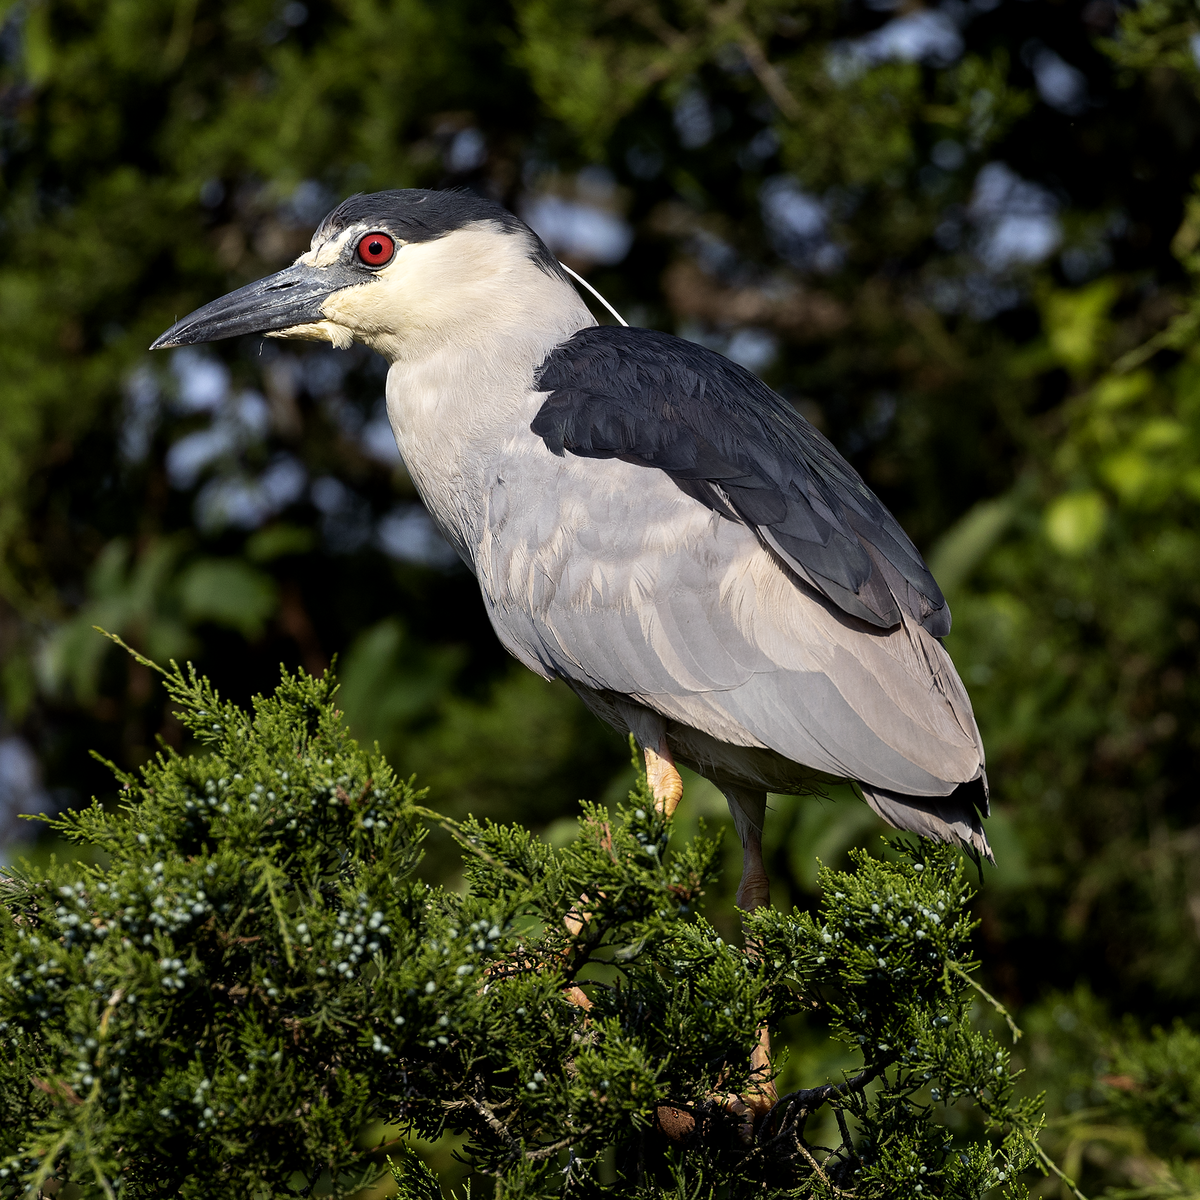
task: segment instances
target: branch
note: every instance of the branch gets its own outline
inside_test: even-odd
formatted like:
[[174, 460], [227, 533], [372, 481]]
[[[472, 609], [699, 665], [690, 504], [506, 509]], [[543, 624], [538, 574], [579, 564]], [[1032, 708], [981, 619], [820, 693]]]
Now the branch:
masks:
[[852, 1193], [844, 1191], [833, 1184], [817, 1161], [801, 1137], [796, 1136], [795, 1140], [797, 1148], [823, 1183], [838, 1197], [850, 1197]]
[[800, 1112], [806, 1118], [830, 1100], [837, 1099], [862, 1091], [879, 1075], [878, 1068], [868, 1067], [855, 1077], [841, 1084], [828, 1084], [816, 1088], [799, 1090], [781, 1097], [769, 1111], [763, 1125], [765, 1129], [776, 1111], [781, 1108], [788, 1109], [798, 1102]]
[[682, 56], [694, 50], [698, 39], [675, 28], [663, 17], [656, 6], [639, 5], [630, 6], [629, 15], [662, 42], [667, 48], [678, 56]]
[[861, 1165], [861, 1160], [855, 1147], [846, 1123], [843, 1111], [840, 1107], [834, 1110], [839, 1129], [843, 1139], [843, 1144], [856, 1161]]
[[487, 1126], [508, 1148], [512, 1154], [521, 1154], [528, 1162], [537, 1162], [552, 1157], [591, 1133], [593, 1126], [589, 1125], [574, 1133], [567, 1136], [552, 1144], [529, 1151], [522, 1150], [521, 1145], [495, 1113], [491, 1106], [466, 1092], [464, 1100], [443, 1105], [448, 1108], [470, 1107], [483, 1118]]
[[587, 1136], [593, 1128], [589, 1125], [575, 1133], [564, 1138], [557, 1142], [534, 1151], [527, 1151], [524, 1156], [527, 1161], [534, 1162], [543, 1160], [552, 1156], [569, 1147], [580, 1139]]
[[777, 68], [770, 62], [758, 41], [748, 31], [739, 38], [738, 44], [746, 58], [748, 64], [761, 85], [771, 99], [784, 115], [791, 120], [798, 120], [801, 114], [801, 106], [788, 88]]
[[1141, 365], [1156, 354], [1159, 350], [1167, 348], [1176, 348], [1193, 335], [1200, 320], [1200, 314], [1194, 311], [1180, 314], [1164, 329], [1139, 346], [1129, 351], [1117, 360], [1112, 366], [1113, 373], [1120, 374], [1128, 373]]
[[730, 30], [733, 39], [742, 51], [753, 73], [776, 107], [790, 120], [798, 120], [802, 111], [800, 104], [788, 88], [778, 68], [770, 62], [761, 44], [752, 31], [742, 23], [745, 6], [744, 0], [732, 0], [724, 9], [716, 8], [709, 11], [710, 26], [717, 31], [723, 26]]
[[1035, 1137], [1026, 1131], [1021, 1129], [1021, 1135], [1034, 1151], [1041, 1163], [1060, 1179], [1077, 1200], [1089, 1200], [1086, 1196], [1081, 1192], [1073, 1180], [1065, 1174], [1038, 1143]]
[[275, 875], [278, 869], [265, 860], [260, 860], [262, 867], [262, 875], [252, 894], [266, 890], [272, 909], [275, 914], [284, 948], [286, 960], [289, 968], [295, 969], [295, 960], [292, 941], [288, 927], [286, 909], [276, 891]]
[[[867, 1067], [860, 1074], [841, 1084], [828, 1084], [816, 1088], [799, 1090], [781, 1097], [770, 1109], [758, 1127], [757, 1144], [747, 1157], [747, 1162], [764, 1153], [768, 1148], [783, 1139], [788, 1139], [801, 1148], [801, 1134], [807, 1119], [825, 1103], [863, 1091], [880, 1073], [880, 1067]], [[783, 1114], [779, 1130], [768, 1139], [766, 1135], [778, 1110]], [[850, 1153], [856, 1155], [839, 1114], [839, 1124], [848, 1142]]]
[[1010, 1031], [1014, 1046], [1023, 1034], [1004, 1005], [989, 993], [956, 963], [947, 960], [944, 965], [944, 976], [951, 971], [958, 975], [979, 993], [1004, 1019]]
[[468, 1093], [465, 1098], [467, 1104], [477, 1112], [484, 1120], [490, 1130], [505, 1143], [512, 1153], [521, 1153], [521, 1148], [505, 1125], [498, 1119], [490, 1106]]
[[116, 1195], [95, 1155], [89, 1152], [88, 1160], [94, 1175], [105, 1196], [106, 1200], [116, 1200]]
[[[171, 673], [158, 664], [143, 655], [131, 647], [118, 635], [106, 630], [95, 624], [94, 629], [123, 649], [140, 664], [158, 673], [168, 679], [174, 678]], [[173, 659], [170, 664], [179, 671]]]

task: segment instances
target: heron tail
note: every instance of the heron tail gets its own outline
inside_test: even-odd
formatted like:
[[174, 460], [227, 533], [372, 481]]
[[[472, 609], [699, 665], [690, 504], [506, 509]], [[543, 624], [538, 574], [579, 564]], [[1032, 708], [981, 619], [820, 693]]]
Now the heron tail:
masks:
[[863, 784], [859, 785], [866, 803], [886, 822], [893, 827], [935, 840], [959, 844], [974, 858], [984, 857], [994, 865], [995, 859], [980, 818], [989, 812], [986, 774], [975, 779], [961, 784], [950, 795], [943, 797], [920, 797], [901, 794]]

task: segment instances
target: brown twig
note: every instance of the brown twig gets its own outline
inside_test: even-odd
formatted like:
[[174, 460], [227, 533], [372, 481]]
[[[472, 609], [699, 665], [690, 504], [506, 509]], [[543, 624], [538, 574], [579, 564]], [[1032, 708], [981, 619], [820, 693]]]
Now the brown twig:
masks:
[[788, 88], [777, 68], [770, 62], [758, 41], [747, 32], [740, 37], [738, 44], [746, 58], [747, 62], [755, 76], [772, 101], [788, 119], [797, 120], [801, 115], [801, 106]]
[[592, 1126], [585, 1126], [584, 1128], [573, 1134], [561, 1139], [557, 1142], [534, 1151], [527, 1151], [524, 1156], [527, 1161], [534, 1162], [543, 1160], [552, 1156], [567, 1148], [591, 1132]]
[[64, 1099], [74, 1106], [82, 1105], [83, 1101], [71, 1086], [60, 1080], [47, 1081], [33, 1075], [30, 1080], [34, 1087], [54, 1099]]
[[797, 1136], [794, 1140], [799, 1151], [806, 1160], [823, 1183], [836, 1195], [840, 1197], [850, 1197], [852, 1193], [842, 1190], [833, 1184], [801, 1138]]
[[490, 1130], [505, 1143], [508, 1148], [515, 1153], [520, 1153], [520, 1146], [505, 1125], [498, 1119], [490, 1106], [474, 1096], [467, 1094], [465, 1098], [466, 1104], [475, 1110], [484, 1120]]

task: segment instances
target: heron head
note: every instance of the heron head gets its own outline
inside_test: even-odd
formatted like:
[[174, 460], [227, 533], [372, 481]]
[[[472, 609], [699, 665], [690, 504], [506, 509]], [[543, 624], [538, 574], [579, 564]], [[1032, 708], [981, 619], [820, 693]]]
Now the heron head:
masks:
[[500, 205], [471, 193], [407, 189], [352, 196], [326, 216], [312, 237], [311, 248], [287, 268], [211, 302], [178, 321], [155, 341], [150, 349], [170, 348], [248, 334], [327, 341], [342, 349], [359, 339], [392, 361], [434, 343], [468, 336], [481, 323], [514, 315], [522, 299], [549, 287], [573, 290], [557, 261], [533, 231]]

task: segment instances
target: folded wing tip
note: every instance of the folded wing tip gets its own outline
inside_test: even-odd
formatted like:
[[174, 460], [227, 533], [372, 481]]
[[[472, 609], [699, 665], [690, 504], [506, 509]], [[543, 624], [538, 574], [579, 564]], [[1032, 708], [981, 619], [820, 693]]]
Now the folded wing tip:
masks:
[[921, 797], [904, 795], [861, 783], [859, 787], [866, 802], [874, 812], [892, 827], [935, 840], [959, 845], [976, 861], [983, 857], [994, 867], [996, 860], [982, 824], [981, 813], [987, 813], [987, 797], [985, 777], [982, 773], [975, 779], [962, 783], [946, 797]]

